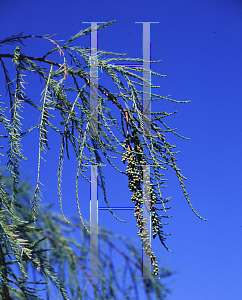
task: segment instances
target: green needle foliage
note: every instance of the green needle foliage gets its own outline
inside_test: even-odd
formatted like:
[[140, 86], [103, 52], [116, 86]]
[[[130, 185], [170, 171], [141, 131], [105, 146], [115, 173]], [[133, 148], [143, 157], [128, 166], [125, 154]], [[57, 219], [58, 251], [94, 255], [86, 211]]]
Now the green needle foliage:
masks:
[[[142, 228], [147, 221], [141, 214], [144, 204], [143, 198], [150, 196], [150, 209], [152, 216], [153, 239], [157, 236], [166, 249], [170, 251], [165, 244], [166, 235], [163, 231], [163, 219], [168, 218], [166, 205], [171, 198], [162, 199], [162, 189], [166, 180], [160, 170], [167, 170], [168, 165], [175, 171], [187, 201], [195, 214], [202, 219], [194, 209], [187, 194], [183, 180], [185, 179], [177, 165], [174, 150], [175, 146], [168, 143], [166, 139], [166, 133], [171, 132], [179, 137], [188, 139], [178, 134], [165, 123], [163, 119], [175, 113], [159, 112], [150, 112], [151, 120], [147, 117], [142, 105], [142, 92], [136, 88], [144, 85], [144, 79], [135, 73], [149, 72], [155, 76], [165, 76], [139, 67], [118, 66], [113, 63], [125, 61], [144, 63], [142, 59], [121, 58], [122, 54], [97, 50], [96, 66], [110, 78], [117, 88], [117, 93], [112, 92], [104, 86], [95, 84], [89, 70], [93, 65], [90, 59], [90, 53], [91, 49], [72, 45], [77, 39], [94, 31], [111, 25], [113, 21], [92, 28], [88, 28], [79, 32], [62, 45], [48, 36], [38, 36], [18, 34], [0, 41], [0, 46], [17, 44], [12, 54], [0, 53], [0, 61], [5, 79], [11, 114], [10, 121], [7, 116], [5, 103], [0, 102], [0, 124], [5, 131], [0, 137], [8, 140], [8, 148], [6, 152], [7, 170], [12, 177], [13, 183], [10, 201], [5, 200], [6, 191], [1, 181], [1, 203], [4, 211], [0, 214], [0, 219], [3, 232], [11, 248], [16, 254], [16, 259], [24, 275], [26, 276], [22, 258], [24, 254], [27, 259], [31, 259], [30, 253], [33, 246], [29, 240], [19, 239], [15, 232], [14, 225], [6, 225], [6, 213], [11, 217], [11, 221], [25, 223], [16, 212], [16, 204], [17, 190], [19, 183], [21, 161], [28, 159], [23, 156], [21, 146], [21, 140], [32, 131], [38, 131], [39, 141], [38, 165], [36, 186], [32, 196], [30, 210], [30, 219], [36, 227], [38, 216], [40, 216], [39, 201], [41, 201], [40, 161], [44, 159], [42, 154], [50, 150], [49, 145], [50, 128], [60, 139], [60, 148], [58, 173], [58, 192], [63, 221], [71, 226], [71, 222], [66, 219], [62, 207], [62, 195], [61, 188], [64, 154], [69, 158], [69, 147], [71, 146], [76, 156], [77, 166], [76, 179], [76, 196], [79, 215], [84, 229], [90, 233], [82, 217], [79, 203], [78, 182], [80, 174], [89, 182], [84, 173], [89, 165], [97, 165], [99, 177], [98, 184], [102, 189], [105, 201], [111, 213], [120, 221], [125, 222], [117, 217], [110, 208], [107, 200], [104, 176], [102, 171], [103, 161], [101, 155], [106, 159], [109, 164], [122, 174], [128, 176], [128, 187], [133, 193], [130, 199], [134, 202], [135, 216], [144, 250], [150, 257], [150, 262], [153, 267], [153, 275], [159, 276], [159, 268], [149, 241], [149, 233]], [[39, 105], [28, 98], [25, 92], [26, 84], [26, 73], [37, 74], [44, 83]], [[24, 42], [33, 39], [40, 39], [54, 48], [40, 57], [25, 55], [22, 49]], [[28, 129], [23, 130], [21, 121], [24, 117], [23, 108], [24, 102], [30, 105], [39, 112], [39, 122]], [[149, 191], [143, 191], [142, 186], [146, 175], [142, 176], [143, 166], [151, 166], [149, 178], [150, 186]], [[150, 101], [165, 100], [180, 103], [185, 103], [190, 101], [178, 101], [149, 92]], [[111, 156], [112, 153], [118, 156], [127, 166], [126, 173], [119, 169], [115, 163], [116, 156]], [[15, 69], [15, 75], [11, 77], [7, 63], [11, 58]], [[93, 108], [90, 104], [90, 95], [96, 95], [97, 106]], [[112, 113], [117, 108], [120, 114], [120, 123], [114, 118]], [[150, 125], [150, 134], [144, 134], [144, 122]], [[67, 297], [62, 287], [55, 278], [55, 283], [62, 292], [63, 297]], [[53, 124], [53, 117], [62, 118], [57, 127]], [[54, 273], [47, 267], [46, 275], [53, 279]], [[32, 262], [39, 269], [41, 263], [36, 257]], [[52, 59], [54, 55], [59, 52], [61, 58]], [[148, 83], [152, 89], [159, 87]], [[105, 55], [112, 55], [112, 58], [104, 58]], [[3, 283], [7, 285], [6, 275]], [[158, 214], [159, 210], [163, 211], [163, 215]], [[18, 250], [20, 246], [22, 250], [20, 254]], [[158, 203], [163, 206], [158, 209]], [[94, 119], [96, 127], [92, 124]]]
[[[97, 299], [138, 299], [141, 294], [146, 295], [147, 299], [152, 299], [150, 295], [155, 294], [156, 299], [164, 299], [169, 291], [160, 281], [156, 279], [136, 281], [134, 277], [139, 277], [142, 270], [142, 260], [139, 248], [134, 246], [133, 242], [126, 238], [115, 234], [107, 229], [99, 227], [99, 272], [101, 277], [96, 284], [88, 274], [88, 266], [90, 246], [89, 235], [77, 217], [72, 217], [73, 221], [68, 224], [63, 220], [62, 216], [50, 211], [51, 205], [41, 207], [37, 222], [37, 226], [33, 226], [33, 221], [20, 222], [14, 222], [1, 205], [0, 256], [1, 263], [0, 268], [1, 283], [0, 290], [1, 299], [43, 299], [37, 295], [39, 290], [46, 290], [46, 299], [58, 299], [53, 293], [53, 284], [59, 290], [63, 299], [94, 299], [87, 287], [90, 286]], [[22, 181], [17, 188], [15, 211], [20, 220], [30, 220], [31, 216], [28, 207], [33, 190], [27, 181]], [[0, 178], [4, 188], [1, 193], [10, 210], [11, 196], [13, 189], [13, 178], [0, 173]], [[112, 254], [115, 250], [124, 262], [118, 271], [113, 261]], [[121, 240], [126, 248], [125, 253], [114, 245], [117, 240]], [[169, 270], [161, 268], [161, 277], [165, 278], [173, 275]], [[31, 282], [27, 276], [31, 273], [40, 279]], [[80, 233], [80, 244], [73, 234], [78, 229]], [[22, 276], [17, 277], [18, 265], [22, 272]], [[67, 294], [66, 289], [70, 290], [71, 298]], [[85, 221], [86, 225], [90, 228], [90, 223]], [[88, 277], [82, 280], [81, 277]]]

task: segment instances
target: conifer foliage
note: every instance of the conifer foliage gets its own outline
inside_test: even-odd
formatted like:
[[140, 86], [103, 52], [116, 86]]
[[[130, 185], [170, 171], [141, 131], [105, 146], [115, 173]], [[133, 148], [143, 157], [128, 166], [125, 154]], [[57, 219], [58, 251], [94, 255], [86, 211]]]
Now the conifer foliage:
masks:
[[[89, 164], [97, 165], [99, 176], [98, 184], [102, 189], [105, 201], [109, 207], [107, 199], [104, 176], [102, 170], [103, 161], [101, 155], [103, 155], [107, 162], [119, 172], [127, 176], [129, 189], [133, 192], [131, 199], [134, 205], [137, 224], [145, 252], [150, 256], [150, 262], [153, 267], [153, 275], [159, 276], [159, 268], [149, 241], [149, 233], [142, 227], [146, 221], [142, 216], [144, 193], [150, 193], [150, 207], [153, 232], [153, 239], [158, 235], [161, 242], [167, 250], [163, 228], [163, 219], [168, 218], [166, 206], [170, 198], [163, 199], [161, 190], [164, 186], [165, 179], [160, 172], [169, 166], [175, 171], [184, 194], [193, 212], [202, 219], [193, 208], [185, 188], [184, 177], [177, 165], [174, 150], [175, 146], [168, 143], [166, 139], [166, 133], [171, 132], [180, 137], [188, 139], [178, 134], [165, 123], [163, 119], [175, 113], [159, 112], [150, 112], [151, 120], [146, 116], [142, 106], [142, 92], [135, 87], [144, 85], [143, 78], [135, 73], [146, 72], [145, 68], [115, 65], [114, 62], [144, 62], [140, 59], [122, 58], [124, 54], [120, 54], [98, 50], [97, 67], [111, 79], [117, 88], [118, 92], [111, 92], [108, 88], [94, 83], [89, 71], [91, 66], [90, 55], [91, 49], [72, 45], [77, 39], [94, 31], [111, 25], [115, 20], [98, 26], [94, 29], [90, 27], [79, 32], [62, 45], [51, 36], [38, 36], [18, 34], [0, 41], [0, 46], [11, 45], [17, 45], [12, 53], [0, 53], [0, 62], [5, 79], [11, 114], [9, 121], [6, 114], [7, 103], [0, 102], [0, 124], [5, 132], [0, 134], [0, 138], [8, 140], [8, 148], [5, 154], [7, 165], [7, 169], [12, 179], [12, 185], [11, 196], [7, 195], [6, 189], [0, 177], [1, 209], [0, 214], [2, 245], [0, 256], [4, 267], [0, 271], [3, 287], [6, 291], [10, 288], [7, 275], [11, 268], [6, 261], [7, 249], [12, 250], [24, 277], [27, 277], [24, 261], [30, 261], [35, 268], [43, 271], [56, 285], [65, 299], [69, 299], [63, 285], [57, 278], [54, 272], [42, 257], [43, 250], [36, 250], [37, 245], [41, 243], [41, 238], [32, 243], [29, 237], [25, 239], [15, 231], [21, 227], [22, 233], [37, 232], [37, 227], [30, 226], [31, 221], [36, 225], [40, 215], [39, 202], [42, 194], [40, 188], [40, 160], [44, 160], [43, 153], [49, 150], [49, 130], [52, 129], [60, 139], [61, 143], [60, 148], [58, 174], [58, 186], [59, 198], [63, 221], [71, 225], [64, 215], [62, 208], [62, 197], [61, 188], [64, 153], [69, 159], [69, 147], [72, 146], [76, 156], [77, 165], [76, 182], [76, 195], [79, 215], [84, 229], [89, 235], [89, 231], [83, 220], [79, 203], [78, 188], [78, 180], [80, 174], [89, 181], [83, 173]], [[31, 201], [29, 221], [23, 221], [17, 213], [17, 195], [20, 176], [20, 170], [21, 162], [26, 159], [21, 148], [21, 141], [26, 135], [35, 130], [39, 131], [39, 146], [37, 180]], [[25, 90], [28, 73], [38, 74], [44, 86], [40, 103], [29, 99]], [[54, 48], [40, 57], [27, 55], [28, 48], [23, 48], [25, 40], [40, 39]], [[40, 118], [37, 124], [26, 130], [22, 130], [23, 106], [25, 102], [39, 111]], [[145, 165], [151, 166], [150, 179], [150, 188], [146, 192], [141, 189], [145, 178], [142, 170]], [[172, 100], [169, 96], [164, 97], [150, 92], [150, 101], [165, 100], [181, 103], [189, 102]], [[126, 172], [119, 169], [115, 164], [115, 157], [109, 154], [114, 153], [127, 165]], [[97, 107], [93, 110], [90, 105], [90, 92], [95, 93], [96, 89]], [[113, 116], [111, 108], [120, 110], [120, 124]], [[54, 115], [61, 117], [60, 126], [55, 126], [51, 120]], [[15, 69], [15, 74], [10, 76], [8, 65], [11, 58]], [[16, 276], [19, 286], [25, 295], [29, 293]], [[144, 134], [144, 122], [150, 125], [150, 134]], [[98, 130], [95, 134], [93, 123], [95, 113], [99, 117], [95, 120]], [[60, 55], [59, 61], [52, 58], [57, 51]], [[165, 76], [149, 70], [151, 75], [163, 77]], [[11, 223], [7, 223], [7, 216], [11, 219]], [[109, 208], [114, 217], [121, 221]], [[152, 89], [158, 87], [149, 83]], [[101, 58], [106, 55], [113, 58]], [[17, 221], [21, 225], [14, 225]], [[159, 209], [163, 215], [158, 214]], [[158, 209], [158, 204], [163, 206]], [[123, 80], [118, 76], [123, 76]], [[47, 233], [44, 238], [48, 238]]]
[[[27, 181], [21, 181], [17, 188], [16, 200], [14, 212], [19, 218], [18, 223], [7, 213], [10, 208], [13, 180], [1, 167], [1, 198], [6, 200], [1, 204], [0, 217], [1, 222], [0, 239], [0, 299], [6, 300], [45, 299], [57, 299], [57, 294], [52, 291], [57, 290], [64, 299], [136, 299], [145, 294], [148, 300], [153, 293], [157, 299], [165, 299], [169, 291], [160, 280], [155, 279], [138, 281], [133, 278], [139, 277], [142, 271], [142, 261], [138, 239], [131, 240], [116, 234], [109, 230], [99, 226], [99, 262], [100, 278], [97, 282], [90, 277], [88, 264], [90, 247], [89, 235], [82, 225], [78, 217], [72, 217], [72, 221], [68, 225], [60, 215], [49, 210], [54, 204], [41, 205], [36, 226], [34, 226], [29, 209], [29, 203], [33, 190]], [[165, 268], [161, 268], [160, 273], [162, 278], [166, 278], [175, 273]], [[113, 258], [114, 251], [119, 255], [122, 265], [118, 270]], [[125, 251], [120, 250], [115, 244], [120, 240], [125, 247]], [[80, 243], [74, 235], [76, 229], [80, 231]], [[30, 273], [34, 275], [35, 281], [28, 280]], [[44, 291], [44, 299], [39, 296], [39, 291]], [[18, 278], [19, 269], [18, 265], [22, 272]], [[89, 222], [85, 221], [86, 225], [90, 226]], [[5, 203], [8, 209], [4, 209]]]

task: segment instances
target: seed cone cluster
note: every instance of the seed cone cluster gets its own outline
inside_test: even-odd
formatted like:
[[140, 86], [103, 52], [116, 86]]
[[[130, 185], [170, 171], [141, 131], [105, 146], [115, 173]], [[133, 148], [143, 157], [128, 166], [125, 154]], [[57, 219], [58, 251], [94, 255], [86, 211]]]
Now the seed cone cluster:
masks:
[[[129, 182], [128, 183], [129, 190], [134, 192], [131, 198], [135, 206], [135, 211], [134, 215], [136, 218], [138, 229], [139, 227], [138, 235], [142, 237], [140, 239], [143, 244], [143, 248], [146, 254], [150, 256], [151, 263], [154, 268], [153, 271], [153, 275], [158, 275], [159, 271], [158, 265], [156, 260], [156, 257], [152, 251], [151, 253], [151, 246], [149, 242], [149, 234], [147, 228], [144, 228], [144, 224], [147, 224], [147, 219], [143, 218], [141, 205], [145, 206], [144, 205], [144, 200], [142, 187], [141, 185], [147, 174], [143, 174], [143, 167], [145, 164], [143, 157], [143, 146], [139, 142], [137, 136], [133, 135], [132, 137], [128, 136], [125, 142], [127, 149], [123, 156], [121, 160], [124, 164], [126, 160], [127, 162], [126, 173], [128, 177]], [[157, 199], [153, 188], [151, 184], [148, 193], [150, 193], [150, 197], [147, 199], [150, 199], [148, 207], [150, 210], [152, 215], [151, 215], [153, 231], [153, 237], [154, 239], [159, 229], [158, 224], [159, 222], [156, 214], [154, 205]], [[134, 147], [130, 146], [130, 142], [134, 142]]]

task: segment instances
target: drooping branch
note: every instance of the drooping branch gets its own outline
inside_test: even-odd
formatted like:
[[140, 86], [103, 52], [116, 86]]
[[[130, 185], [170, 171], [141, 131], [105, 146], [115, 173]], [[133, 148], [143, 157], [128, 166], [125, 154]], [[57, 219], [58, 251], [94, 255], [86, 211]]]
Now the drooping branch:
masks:
[[[78, 210], [81, 219], [78, 194], [78, 179], [79, 173], [88, 180], [82, 173], [83, 169], [86, 165], [83, 160], [96, 164], [103, 163], [98, 152], [101, 151], [110, 164], [117, 170], [124, 174], [113, 165], [110, 158], [114, 158], [107, 154], [106, 150], [123, 155], [122, 161], [128, 163], [126, 174], [129, 179], [129, 188], [134, 192], [130, 199], [134, 202], [136, 218], [145, 250], [151, 257], [151, 262], [155, 267], [154, 273], [157, 274], [157, 268], [155, 257], [151, 251], [151, 247], [147, 241], [147, 235], [142, 228], [145, 220], [142, 220], [141, 209], [143, 198], [141, 187], [142, 179], [142, 172], [140, 164], [152, 166], [153, 170], [151, 174], [157, 182], [157, 187], [164, 212], [166, 212], [165, 204], [168, 200], [162, 198], [160, 187], [164, 181], [159, 173], [160, 169], [167, 170], [166, 166], [172, 167], [178, 178], [187, 201], [195, 214], [202, 219], [196, 212], [192, 206], [183, 182], [184, 178], [176, 164], [175, 153], [171, 151], [175, 146], [169, 144], [165, 139], [165, 132], [171, 132], [179, 136], [174, 129], [170, 129], [161, 119], [172, 114], [164, 112], [159, 116], [154, 113], [149, 113], [155, 117], [151, 121], [146, 117], [140, 102], [140, 91], [136, 90], [135, 85], [141, 85], [145, 83], [143, 79], [129, 71], [148, 71], [141, 68], [132, 68], [109, 66], [109, 60], [99, 60], [98, 66], [108, 74], [114, 82], [121, 93], [113, 95], [108, 89], [93, 82], [91, 76], [80, 67], [80, 62], [69, 50], [80, 52], [88, 67], [91, 66], [82, 48], [68, 46], [68, 43], [82, 34], [78, 33], [65, 44], [61, 46], [49, 37], [41, 37], [55, 45], [55, 49], [51, 50], [42, 57], [26, 56], [20, 53], [18, 46], [12, 54], [0, 54], [0, 58], [4, 71], [7, 84], [11, 82], [3, 62], [3, 58], [13, 58], [18, 74], [25, 70], [34, 70], [46, 81], [45, 91], [49, 101], [45, 101], [42, 108], [38, 108], [41, 112], [41, 124], [31, 128], [28, 132], [34, 128], [39, 128], [40, 132], [44, 132], [44, 144], [48, 146], [47, 127], [50, 127], [62, 136], [58, 173], [58, 185], [60, 205], [62, 211], [61, 192], [61, 179], [65, 147], [69, 159], [68, 142], [72, 144], [78, 161], [78, 167], [76, 179], [76, 190]], [[92, 147], [87, 140], [87, 133], [90, 128], [90, 121], [94, 113], [90, 109], [86, 97], [87, 93], [84, 88], [88, 86], [96, 94], [96, 90], [101, 92], [96, 110], [103, 122], [98, 122], [99, 134], [91, 139]], [[165, 247], [161, 218], [168, 216], [159, 216], [156, 211], [157, 198], [152, 183], [150, 207], [152, 214], [153, 238], [158, 233], [161, 242]], [[49, 121], [47, 115], [49, 110], [54, 108], [60, 111], [63, 121], [59, 123], [65, 127], [63, 133]], [[105, 105], [104, 101], [110, 101], [121, 111], [122, 132]], [[124, 142], [117, 138], [110, 128], [114, 124], [108, 125], [107, 120], [113, 122], [125, 138]], [[57, 71], [45, 72], [34, 61], [48, 64], [59, 68]], [[48, 54], [58, 51], [64, 59], [62, 64], [47, 58]], [[150, 134], [146, 136], [144, 132], [144, 122], [148, 121], [156, 136]], [[67, 97], [68, 90], [77, 92], [76, 100], [72, 104]], [[65, 86], [66, 76], [72, 76], [76, 88]], [[163, 97], [150, 93], [150, 101], [161, 99], [178, 102], [167, 97]], [[113, 72], [123, 74], [128, 85], [128, 90]], [[104, 193], [104, 198], [108, 206], [102, 172], [98, 166], [101, 179], [101, 186]], [[65, 55], [67, 51], [77, 68], [69, 67]], [[85, 84], [81, 89], [78, 84], [77, 78], [84, 80]], [[87, 147], [91, 155], [91, 160], [83, 153]], [[133, 101], [133, 110], [129, 109], [127, 99]], [[123, 147], [123, 153], [116, 150], [117, 144]], [[81, 119], [76, 117], [77, 109], [81, 110]], [[160, 128], [154, 121], [160, 122], [166, 130]], [[118, 101], [119, 96], [123, 98], [125, 106]], [[140, 80], [141, 84], [130, 79], [130, 77]], [[107, 129], [111, 135], [104, 133], [103, 128]], [[152, 75], [164, 76], [154, 72], [150, 71]], [[145, 145], [150, 157], [144, 153]], [[74, 127], [78, 132], [78, 138], [74, 133]], [[60, 82], [56, 81], [55, 77], [61, 77]], [[117, 141], [116, 145], [110, 141]], [[101, 51], [101, 53], [110, 54], [110, 53]], [[143, 141], [138, 135], [143, 136]], [[104, 111], [110, 118], [105, 116]], [[21, 131], [18, 136], [22, 137]], [[153, 100], [152, 96], [158, 98]], [[123, 93], [122, 89], [128, 93]], [[11, 102], [11, 92], [9, 94]]]

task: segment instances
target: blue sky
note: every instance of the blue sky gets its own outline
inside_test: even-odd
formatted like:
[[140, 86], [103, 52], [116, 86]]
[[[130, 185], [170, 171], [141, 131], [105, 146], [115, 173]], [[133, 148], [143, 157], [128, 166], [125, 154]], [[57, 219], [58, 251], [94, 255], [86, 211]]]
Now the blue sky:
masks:
[[[116, 20], [114, 24], [98, 32], [98, 44], [99, 50], [127, 53], [127, 57], [142, 58], [142, 25], [134, 22], [151, 21], [160, 23], [151, 25], [151, 60], [162, 60], [161, 63], [151, 65], [152, 70], [168, 76], [164, 78], [152, 77], [152, 83], [161, 87], [152, 91], [165, 97], [170, 94], [172, 99], [192, 101], [186, 104], [179, 104], [160, 101], [152, 104], [152, 111], [179, 111], [176, 115], [170, 117], [165, 121], [179, 133], [191, 139], [189, 141], [170, 135], [167, 140], [181, 151], [177, 156], [178, 164], [184, 176], [188, 178], [186, 182], [188, 194], [196, 211], [208, 221], [204, 222], [194, 215], [187, 203], [177, 179], [171, 170], [165, 174], [168, 186], [164, 191], [164, 197], [172, 197], [169, 224], [163, 229], [167, 233], [171, 233], [166, 242], [173, 254], [167, 252], [157, 240], [152, 241], [152, 247], [160, 259], [158, 264], [167, 266], [179, 272], [166, 281], [172, 292], [167, 299], [174, 300], [196, 299], [201, 300], [225, 299], [238, 300], [242, 294], [242, 274], [241, 245], [242, 241], [241, 162], [240, 158], [242, 131], [240, 124], [241, 109], [242, 79], [241, 41], [242, 35], [242, 2], [233, 0], [161, 1], [94, 1], [66, 1], [44, 0], [42, 1], [0, 2], [0, 39], [22, 32], [35, 35], [52, 34], [58, 33], [53, 39], [66, 40], [89, 25], [81, 22], [95, 21], [104, 22]], [[41, 181], [45, 186], [43, 203], [56, 203], [54, 209], [60, 212], [57, 190], [57, 171], [60, 140], [50, 142], [51, 152], [44, 156], [48, 163], [41, 162]], [[110, 206], [132, 206], [127, 185], [127, 179], [107, 165], [104, 171], [109, 202]], [[65, 215], [78, 215], [75, 194], [75, 181], [76, 163], [72, 152], [72, 160], [64, 162], [63, 181], [63, 208]], [[115, 211], [119, 218], [127, 220], [126, 224], [118, 222], [108, 211], [99, 211], [99, 224], [126, 236], [138, 238], [133, 211]], [[24, 162], [22, 169], [26, 175], [31, 175], [33, 186], [36, 181], [38, 139], [23, 141], [23, 154], [28, 157], [28, 162]], [[23, 48], [25, 55], [42, 55], [52, 47], [45, 41], [35, 41], [31, 49]], [[81, 201], [83, 217], [89, 220], [89, 184], [82, 182]], [[27, 87], [38, 104], [43, 86]], [[89, 37], [83, 37], [76, 41], [80, 45], [90, 46]], [[101, 190], [99, 190], [99, 205], [104, 206]], [[32, 114], [32, 124], [36, 124], [39, 116]], [[4, 85], [2, 81], [0, 94], [5, 96]], [[105, 79], [101, 77], [99, 83], [105, 85]], [[15, 47], [7, 47], [7, 54]], [[30, 47], [30, 41], [25, 44]], [[6, 51], [1, 47], [1, 53]]]

